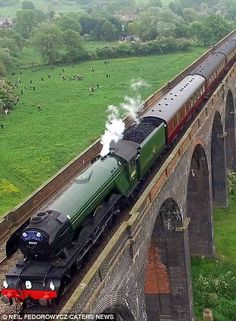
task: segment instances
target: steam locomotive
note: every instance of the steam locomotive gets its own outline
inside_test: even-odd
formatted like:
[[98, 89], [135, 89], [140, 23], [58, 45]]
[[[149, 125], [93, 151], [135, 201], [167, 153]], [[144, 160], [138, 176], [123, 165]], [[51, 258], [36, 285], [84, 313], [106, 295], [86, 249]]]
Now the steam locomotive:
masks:
[[122, 140], [111, 145], [109, 154], [105, 157], [98, 159], [71, 183], [70, 187], [65, 191], [52, 203], [49, 208], [32, 216], [28, 222], [22, 226], [11, 236], [6, 245], [7, 255], [11, 256], [17, 248], [23, 253], [24, 258], [15, 265], [7, 274], [1, 291], [2, 299], [5, 303], [22, 302], [26, 304], [30, 302], [36, 302], [43, 306], [49, 305], [64, 293], [77, 271], [83, 264], [89, 252], [116, 217], [135, 192], [155, 161], [173, 144], [188, 123], [233, 65], [236, 59], [236, 33], [232, 33], [229, 38], [216, 48], [195, 68], [175, 86], [139, 117], [139, 123], [131, 126], [125, 130]]

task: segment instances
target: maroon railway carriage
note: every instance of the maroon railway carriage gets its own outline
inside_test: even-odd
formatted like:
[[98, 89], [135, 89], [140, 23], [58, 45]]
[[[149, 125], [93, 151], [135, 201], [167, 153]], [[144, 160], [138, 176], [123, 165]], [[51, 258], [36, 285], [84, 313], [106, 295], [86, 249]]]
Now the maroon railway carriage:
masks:
[[141, 118], [154, 119], [152, 120], [164, 121], [166, 126], [166, 132], [167, 144], [171, 145], [177, 137], [182, 128], [184, 127], [193, 114], [193, 111], [197, 109], [204, 95], [204, 91], [205, 81], [204, 77], [197, 75], [187, 76], [182, 80], [173, 88], [166, 94], [150, 109], [143, 114]]

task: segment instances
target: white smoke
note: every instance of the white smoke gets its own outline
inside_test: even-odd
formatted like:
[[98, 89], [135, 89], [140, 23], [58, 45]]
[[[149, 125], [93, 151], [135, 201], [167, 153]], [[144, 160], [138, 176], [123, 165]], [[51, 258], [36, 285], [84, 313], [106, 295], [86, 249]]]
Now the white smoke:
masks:
[[106, 127], [104, 135], [102, 136], [101, 143], [103, 146], [102, 150], [100, 154], [103, 157], [109, 153], [109, 149], [111, 141], [118, 142], [121, 138], [122, 140], [124, 129], [125, 129], [125, 125], [120, 117], [118, 107], [114, 106], [115, 105], [110, 105], [107, 110], [109, 114], [106, 123]]
[[143, 107], [143, 101], [141, 100], [141, 96], [137, 96], [136, 98], [125, 96], [124, 101], [125, 102], [120, 105], [121, 109], [125, 112], [125, 114], [137, 123], [139, 122], [138, 118], [138, 114], [139, 112]]
[[141, 79], [136, 80], [132, 79], [131, 84], [131, 89], [135, 91], [136, 91], [143, 87], [149, 87], [149, 83], [148, 85], [145, 80]]
[[[123, 133], [125, 129], [125, 124], [120, 116], [128, 116], [138, 124], [138, 113], [142, 110], [143, 106], [143, 102], [140, 95], [135, 98], [125, 96], [124, 102], [117, 106], [112, 105], [108, 106], [107, 113], [108, 111], [108, 116], [105, 127], [106, 127], [105, 132], [101, 139], [101, 143], [103, 147], [100, 154], [102, 157], [106, 156], [109, 152], [111, 142], [117, 142], [123, 138]], [[142, 80], [135, 81], [137, 82], [132, 81], [131, 85], [131, 89], [137, 90], [143, 86], [147, 86], [146, 82]]]

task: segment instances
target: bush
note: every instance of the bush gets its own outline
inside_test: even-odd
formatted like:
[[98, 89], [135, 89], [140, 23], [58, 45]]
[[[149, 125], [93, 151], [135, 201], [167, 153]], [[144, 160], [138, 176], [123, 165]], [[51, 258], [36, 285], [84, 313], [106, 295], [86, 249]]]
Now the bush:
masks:
[[5, 77], [6, 75], [6, 68], [4, 64], [0, 63], [0, 77]]
[[116, 49], [117, 51], [117, 55], [121, 57], [125, 57], [130, 56], [133, 54], [133, 49], [132, 51], [131, 44], [129, 43], [123, 43], [119, 45], [118, 45]]
[[12, 108], [17, 102], [17, 96], [15, 95], [13, 87], [10, 84], [10, 83], [3, 79], [0, 79], [0, 103], [1, 101], [0, 107], [2, 108], [6, 107], [8, 108]]
[[96, 49], [95, 53], [98, 59], [105, 59], [113, 57], [117, 57], [117, 48], [109, 46], [102, 46], [104, 47], [100, 47]]
[[30, 1], [29, 1], [25, 0], [27, 1], [22, 1], [22, 9], [35, 9], [35, 8], [34, 4]]
[[232, 170], [227, 170], [228, 187], [228, 189], [231, 195], [232, 193], [233, 195], [234, 189], [235, 184], [236, 186], [236, 173]]
[[105, 46], [97, 48], [95, 52], [97, 58], [102, 59], [118, 57], [125, 57], [135, 55], [137, 56], [148, 55], [164, 53], [182, 51], [186, 51], [192, 46], [192, 42], [187, 39], [183, 38], [178, 38], [176, 39], [172, 37], [163, 37], [156, 40], [144, 42], [134, 42], [122, 43], [115, 47], [109, 46]]
[[0, 48], [4, 49], [8, 51], [9, 51], [10, 54], [14, 56], [18, 56], [17, 55], [20, 50], [16, 43], [16, 41], [14, 39], [6, 37], [2, 37], [4, 38], [0, 38]]
[[[197, 320], [202, 320], [202, 313], [204, 308], [209, 308], [213, 310], [214, 321], [235, 321], [236, 309], [235, 295], [236, 291], [236, 271], [234, 266], [226, 262], [217, 260], [217, 261], [204, 260], [194, 259], [194, 269], [192, 270], [193, 288], [193, 295], [195, 303], [195, 313], [197, 317]], [[198, 273], [200, 269], [201, 273]]]
[[13, 62], [13, 58], [12, 58], [8, 49], [4, 49], [0, 48], [0, 63], [1, 63], [6, 67], [12, 66]]

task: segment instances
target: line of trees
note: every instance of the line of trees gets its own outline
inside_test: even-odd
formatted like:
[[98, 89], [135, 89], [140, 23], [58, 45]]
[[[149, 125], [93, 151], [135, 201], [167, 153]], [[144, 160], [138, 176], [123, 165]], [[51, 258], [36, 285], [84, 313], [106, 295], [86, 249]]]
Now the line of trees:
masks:
[[[214, 0], [177, 0], [170, 3], [168, 7], [164, 7], [160, 0], [149, 0], [145, 6], [141, 7], [136, 5], [134, 0], [96, 0], [90, 1], [74, 0], [84, 7], [83, 11], [63, 14], [57, 14], [52, 10], [46, 13], [36, 9], [31, 1], [26, 0], [22, 3], [22, 10], [17, 11], [14, 23], [14, 29], [10, 30], [0, 29], [0, 76], [6, 74], [6, 69], [17, 61], [18, 54], [25, 45], [34, 46], [41, 55], [45, 63], [50, 64], [58, 62], [75, 62], [86, 59], [107, 58], [122, 56], [126, 56], [183, 50], [188, 50], [191, 44], [195, 43], [207, 46], [214, 44], [232, 30], [235, 26], [235, 18], [232, 14], [236, 8], [233, 0], [221, 0], [220, 4]], [[101, 41], [105, 41], [109, 44], [99, 48], [93, 52], [88, 52], [83, 44], [87, 41]], [[117, 46], [111, 46], [108, 42], [123, 39], [128, 35], [132, 38], [140, 41], [134, 45], [124, 43]], [[121, 20], [122, 15], [126, 15], [126, 21]], [[232, 13], [225, 9], [229, 7]]]
[[17, 5], [19, 2], [19, 0], [0, 0], [0, 7], [5, 7]]
[[139, 56], [159, 54], [168, 52], [187, 51], [191, 47], [192, 43], [190, 40], [182, 38], [175, 38], [171, 36], [169, 37], [163, 37], [156, 40], [149, 41], [145, 42], [126, 42], [121, 44], [117, 46], [110, 46], [108, 45], [97, 48], [94, 54], [96, 58], [101, 59], [115, 57]]
[[[21, 2], [22, 9], [16, 13], [13, 29], [0, 29], [0, 78], [4, 77], [11, 66], [18, 64], [19, 54], [24, 46], [34, 46], [41, 55], [44, 63], [49, 64], [60, 62], [68, 62], [72, 63], [87, 59], [105, 59], [115, 57], [123, 57], [136, 55], [145, 55], [187, 50], [195, 43], [207, 46], [214, 44], [228, 33], [235, 28], [236, 14], [236, 0], [204, 0], [176, 0], [171, 2], [167, 8], [163, 6], [161, 0], [149, 0], [144, 7], [137, 6], [134, 0], [74, 0], [83, 7], [83, 11], [75, 13], [57, 14], [52, 10], [46, 13], [37, 9], [31, 1], [25, 0]], [[5, 80], [0, 80], [0, 110], [13, 107], [17, 100], [12, 88]], [[85, 41], [102, 41], [107, 41], [106, 45], [99, 47], [92, 52], [86, 50], [84, 45]], [[131, 41], [113, 45], [108, 42], [123, 39], [128, 35]], [[0, 6], [18, 3], [18, 0], [0, 0]], [[122, 16], [126, 17], [125, 21], [120, 20]]]

